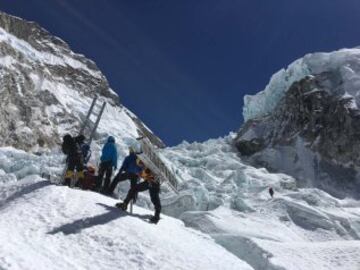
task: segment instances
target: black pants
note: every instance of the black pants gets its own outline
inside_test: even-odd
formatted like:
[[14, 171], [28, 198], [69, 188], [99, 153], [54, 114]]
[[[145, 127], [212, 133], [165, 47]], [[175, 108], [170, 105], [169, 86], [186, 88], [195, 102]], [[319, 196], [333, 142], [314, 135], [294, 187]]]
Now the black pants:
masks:
[[[74, 173], [76, 168], [78, 180], [79, 179], [84, 178], [84, 174], [83, 169], [84, 169], [83, 162], [82, 158], [78, 155], [74, 154], [72, 155], [68, 155], [67, 159], [66, 160], [67, 168], [64, 181], [65, 185], [66, 185], [70, 186], [71, 184], [72, 179], [74, 179], [75, 175]], [[74, 183], [77, 184], [79, 183]]]
[[159, 218], [161, 210], [161, 204], [159, 195], [160, 191], [160, 184], [156, 183], [151, 183], [147, 181], [145, 181], [135, 185], [134, 187], [130, 189], [125, 200], [124, 201], [125, 204], [129, 204], [130, 200], [134, 198], [138, 192], [142, 192], [148, 190], [149, 190], [151, 201], [153, 203], [155, 210], [155, 217]]
[[67, 161], [67, 169], [71, 171], [74, 171], [76, 169], [78, 172], [83, 171], [84, 167], [82, 158], [80, 156], [76, 155], [69, 155], [67, 158], [66, 163]]
[[108, 191], [111, 195], [115, 189], [118, 183], [126, 180], [130, 180], [131, 188], [133, 188], [137, 183], [138, 179], [138, 175], [133, 173], [123, 172], [119, 172], [115, 177], [112, 182], [108, 190]]
[[102, 189], [103, 191], [107, 191], [109, 187], [112, 173], [112, 162], [110, 161], [104, 161], [106, 162], [101, 162], [98, 174], [97, 184], [97, 188], [99, 189], [101, 188], [104, 175], [105, 173], [105, 181]]

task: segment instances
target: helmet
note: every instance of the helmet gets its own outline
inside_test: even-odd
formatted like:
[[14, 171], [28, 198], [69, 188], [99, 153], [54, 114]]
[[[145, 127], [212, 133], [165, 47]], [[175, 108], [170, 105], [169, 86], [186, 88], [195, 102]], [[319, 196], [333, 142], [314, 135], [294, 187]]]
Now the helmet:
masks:
[[129, 152], [132, 153], [141, 153], [142, 151], [140, 143], [136, 141], [135, 141], [131, 142], [131, 143], [129, 147]]
[[137, 165], [141, 167], [145, 167], [145, 165], [143, 161], [139, 158], [137, 158], [136, 161]]
[[107, 140], [107, 142], [114, 143], [115, 143], [115, 138], [113, 136], [109, 136]]

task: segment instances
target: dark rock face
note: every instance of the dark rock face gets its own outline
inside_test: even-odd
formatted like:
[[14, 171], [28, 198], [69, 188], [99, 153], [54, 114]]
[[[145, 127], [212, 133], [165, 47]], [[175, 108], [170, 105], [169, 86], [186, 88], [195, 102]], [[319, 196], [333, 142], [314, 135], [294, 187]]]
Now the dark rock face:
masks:
[[235, 141], [235, 145], [242, 155], [247, 156], [250, 162], [258, 166], [265, 166], [272, 170], [288, 173], [299, 179], [299, 184], [304, 186], [311, 185], [323, 188], [335, 195], [341, 196], [349, 192], [355, 195], [360, 188], [360, 183], [358, 173], [360, 166], [360, 111], [354, 106], [355, 102], [351, 96], [346, 96], [342, 86], [343, 82], [336, 72], [327, 72], [314, 76], [309, 76], [293, 84], [271, 114], [261, 118], [250, 120], [241, 128]]
[[239, 140], [236, 144], [236, 146], [240, 153], [246, 156], [250, 156], [260, 151], [266, 147], [262, 138], [254, 138], [250, 140]]

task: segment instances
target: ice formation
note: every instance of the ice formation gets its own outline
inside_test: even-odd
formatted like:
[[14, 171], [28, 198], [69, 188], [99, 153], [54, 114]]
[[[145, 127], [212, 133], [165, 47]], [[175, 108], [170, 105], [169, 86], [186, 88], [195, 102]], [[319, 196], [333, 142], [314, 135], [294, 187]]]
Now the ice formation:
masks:
[[[232, 145], [234, 134], [230, 134], [227, 138], [210, 140], [204, 143], [184, 143], [178, 146], [163, 150], [163, 155], [175, 167], [182, 182], [180, 186], [180, 196], [176, 197], [167, 193], [163, 194], [164, 212], [181, 219], [189, 226], [211, 235], [218, 243], [249, 264], [255, 269], [289, 269], [293, 270], [318, 269], [342, 269], [357, 270], [360, 265], [358, 258], [360, 254], [360, 202], [352, 199], [338, 199], [318, 189], [297, 187], [295, 179], [287, 175], [270, 173], [264, 168], [257, 169], [245, 164], [239, 157]], [[275, 191], [275, 198], [271, 199], [268, 190], [271, 186]]]
[[287, 69], [283, 69], [273, 75], [269, 83], [264, 90], [252, 96], [247, 94], [244, 98], [243, 118], [245, 122], [248, 120], [261, 117], [269, 113], [273, 110], [285, 93], [293, 83], [310, 75], [315, 75], [326, 72], [335, 72], [344, 83], [342, 89], [332, 89], [335, 91], [339, 91], [338, 95], [345, 95], [353, 97], [357, 107], [360, 103], [360, 98], [357, 94], [360, 84], [360, 48], [355, 48], [353, 49], [343, 49], [335, 52], [327, 53], [318, 53], [308, 54], [304, 57], [295, 61], [289, 65]]
[[[216, 243], [222, 246], [240, 259], [238, 269], [273, 269], [304, 270], [311, 264], [318, 269], [332, 269], [357, 270], [360, 263], [360, 201], [348, 199], [339, 200], [320, 190], [311, 188], [298, 188], [293, 178], [286, 175], [269, 173], [266, 169], [256, 169], [244, 163], [239, 157], [231, 144], [234, 133], [225, 138], [210, 140], [204, 143], [184, 143], [179, 146], [162, 150], [161, 154], [181, 180], [179, 197], [164, 186], [161, 194], [164, 213], [181, 219], [186, 226], [194, 228], [212, 237]], [[179, 224], [165, 216], [159, 225], [164, 227], [153, 229], [148, 229], [139, 216], [149, 213], [139, 208], [135, 208], [135, 216], [124, 219], [96, 203], [109, 206], [114, 205], [114, 200], [88, 191], [72, 190], [67, 188], [52, 185], [41, 178], [42, 172], [58, 172], [62, 170], [62, 155], [55, 151], [39, 156], [10, 148], [0, 148], [0, 160], [1, 228], [13, 228], [12, 236], [22, 248], [27, 249], [45, 241], [54, 252], [65, 245], [74, 245], [81, 249], [81, 257], [74, 259], [74, 264], [90, 269], [96, 269], [99, 264], [90, 265], [85, 262], [90, 250], [78, 243], [91, 241], [101, 255], [101, 249], [109, 249], [116, 256], [124, 257], [127, 267], [143, 266], [150, 267], [152, 255], [148, 255], [149, 260], [130, 260], [131, 255], [118, 249], [120, 234], [124, 242], [139, 241], [144, 244], [149, 238], [166, 245], [176, 246], [172, 257], [167, 260], [164, 265], [170, 264], [177, 265], [179, 269], [192, 269], [208, 264], [207, 260], [189, 256], [190, 265], [176, 259], [186, 253], [179, 246], [188, 232], [180, 232]], [[8, 263], [6, 269], [21, 269], [28, 261], [27, 257], [18, 264], [13, 263], [18, 253], [12, 253], [16, 245], [10, 240], [11, 246], [1, 252], [0, 261]], [[222, 251], [217, 250], [227, 258], [220, 266], [214, 265], [208, 269], [228, 269], [237, 263]], [[16, 229], [11, 222], [26, 224], [35, 221], [38, 233], [27, 233], [34, 226], [21, 226], [24, 230]], [[148, 194], [144, 193], [139, 198], [137, 205], [152, 208]], [[44, 252], [34, 256], [46, 266], [49, 254]], [[119, 184], [118, 195], [122, 199], [128, 187], [127, 183]], [[109, 259], [109, 269], [122, 264], [115, 259]], [[171, 235], [176, 231], [180, 238], [165, 239], [168, 230]], [[67, 263], [58, 258], [55, 269], [62, 267]], [[270, 185], [275, 191], [275, 197], [271, 200], [268, 190]], [[45, 232], [58, 229], [59, 233], [47, 237]], [[126, 231], [127, 225], [136, 229], [137, 235]], [[2, 229], [1, 238], [7, 242], [6, 229]], [[21, 210], [26, 212], [25, 220], [21, 220]], [[155, 238], [160, 229], [164, 238]], [[165, 254], [160, 248], [154, 256]], [[51, 218], [40, 219], [37, 213]], [[140, 246], [132, 251], [138, 252], [142, 250]], [[108, 235], [109, 230], [115, 233]], [[200, 245], [211, 245], [204, 242]], [[246, 262], [251, 268], [241, 261]]]

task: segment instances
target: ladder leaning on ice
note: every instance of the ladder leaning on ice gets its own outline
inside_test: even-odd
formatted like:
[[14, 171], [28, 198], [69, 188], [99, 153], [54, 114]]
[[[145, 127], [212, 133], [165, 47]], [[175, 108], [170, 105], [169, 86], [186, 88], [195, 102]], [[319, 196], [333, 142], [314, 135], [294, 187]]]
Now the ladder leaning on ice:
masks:
[[[92, 141], [99, 124], [103, 113], [106, 105], [106, 102], [104, 101], [97, 116], [96, 121], [92, 129], [91, 130], [90, 135], [87, 142], [89, 144], [91, 144]], [[81, 128], [79, 134], [84, 134], [85, 129], [89, 122], [90, 118], [93, 113], [93, 110], [96, 104], [97, 100], [97, 96], [95, 96], [93, 100], [87, 115]], [[94, 115], [96, 115], [95, 112]]]
[[143, 136], [137, 139], [140, 141], [141, 147], [142, 152], [138, 156], [144, 163], [146, 167], [153, 171], [156, 176], [157, 181], [161, 182], [159, 184], [165, 183], [178, 195], [178, 181], [176, 177], [172, 171], [168, 168], [160, 157], [158, 153], [158, 149], [153, 145], [147, 137]]
[[[86, 142], [90, 145], [94, 137], [94, 136], [99, 124], [106, 105], [106, 104], [105, 100], [101, 106], [100, 110], [97, 114], [97, 117], [93, 127], [90, 130], [90, 134]], [[93, 113], [97, 100], [97, 96], [95, 96], [84, 121], [79, 132], [79, 135], [84, 135], [85, 130], [89, 123], [90, 118], [92, 114], [96, 115], [96, 113]], [[61, 184], [63, 183], [67, 169], [67, 163], [64, 168], [64, 170], [58, 183]], [[71, 187], [72, 187], [76, 184], [77, 180], [77, 179], [73, 178], [71, 182]], [[85, 138], [87, 138], [86, 135]]]

